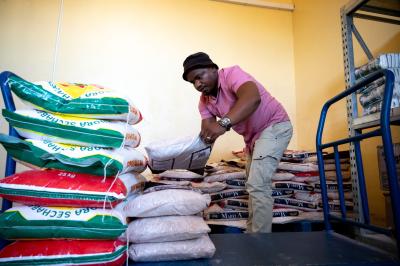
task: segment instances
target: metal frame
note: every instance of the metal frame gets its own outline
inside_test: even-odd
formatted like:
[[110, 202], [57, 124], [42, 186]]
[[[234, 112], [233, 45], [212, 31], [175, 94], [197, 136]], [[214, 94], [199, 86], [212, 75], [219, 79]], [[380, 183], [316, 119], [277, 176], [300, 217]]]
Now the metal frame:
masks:
[[[390, 106], [393, 94], [394, 80], [394, 74], [388, 70], [380, 70], [369, 75], [363, 80], [339, 94], [325, 103], [322, 109], [316, 137], [316, 144], [322, 196], [324, 219], [325, 226], [327, 231], [333, 230], [329, 220], [339, 220], [340, 222], [381, 233], [391, 236], [393, 232], [385, 228], [378, 227], [370, 224], [367, 192], [365, 186], [365, 179], [363, 169], [362, 158], [360, 148], [360, 142], [366, 138], [381, 136], [382, 138], [389, 183], [389, 186], [392, 203], [392, 208], [395, 225], [394, 234], [397, 242], [400, 243], [400, 191], [396, 169], [396, 163], [394, 159], [394, 155], [390, 124]], [[362, 129], [356, 130], [356, 134], [336, 141], [322, 144], [322, 136], [327, 113], [330, 106], [346, 97], [350, 96], [366, 85], [384, 75], [386, 79], [382, 110], [380, 114], [380, 127], [372, 131], [366, 133], [362, 133]], [[338, 146], [349, 143], [353, 143], [355, 161], [354, 162], [358, 176], [359, 192], [362, 218], [361, 222], [347, 219], [346, 215], [344, 195], [339, 153]], [[338, 183], [341, 217], [330, 214], [327, 192], [324, 165], [323, 150], [328, 148], [333, 148], [335, 157], [336, 172]], [[400, 245], [398, 243], [397, 248], [399, 257], [400, 257]]]
[[[369, 60], [373, 59], [373, 55], [368, 48], [354, 24], [353, 17], [378, 21], [394, 24], [400, 24], [400, 7], [396, 5], [396, 10], [391, 10], [390, 8], [378, 6], [379, 2], [367, 0], [353, 0], [341, 8], [342, 41], [343, 47], [343, 55], [346, 89], [350, 89], [356, 82], [354, 73], [355, 67], [354, 60], [353, 35], [359, 43]], [[350, 143], [350, 160], [351, 178], [353, 186], [354, 206], [357, 221], [362, 222], [364, 221], [369, 222], [369, 214], [367, 210], [362, 209], [369, 206], [361, 206], [358, 200], [365, 189], [365, 182], [359, 183], [359, 170], [363, 171], [357, 167], [357, 159], [362, 165], [361, 153], [359, 144], [355, 143]], [[355, 137], [361, 134], [361, 129], [364, 128], [379, 125], [379, 117], [374, 115], [375, 121], [366, 118], [364, 123], [357, 123], [357, 127], [354, 122], [358, 120], [357, 99], [355, 92], [346, 96], [347, 106], [347, 117], [348, 133], [350, 137]], [[363, 11], [372, 13], [374, 15], [369, 15], [357, 13], [357, 11]], [[376, 14], [392, 16], [393, 18], [380, 17]]]
[[[11, 92], [11, 91], [7, 82], [9, 75], [15, 75], [11, 72], [5, 71], [0, 74], [0, 85], [3, 98], [6, 109], [10, 111], [15, 111], [15, 106]], [[6, 163], [5, 176], [9, 176], [14, 174], [16, 169], [16, 163], [9, 154], [7, 154]], [[2, 201], [2, 207], [0, 213], [1, 213], [8, 209], [12, 207], [12, 202], [3, 198]], [[19, 136], [15, 129], [9, 125], [9, 135], [19, 137]], [[5, 240], [4, 240], [0, 238], [0, 250], [10, 242]]]
[[[347, 15], [344, 6], [341, 10], [342, 36], [343, 52], [343, 56], [345, 72], [345, 77], [346, 89], [348, 89], [355, 84], [354, 66], [353, 43], [352, 34], [354, 25], [353, 24], [353, 18]], [[358, 199], [360, 197], [358, 189], [358, 175], [357, 168], [355, 162], [355, 147], [351, 142], [349, 147], [350, 155], [350, 164], [351, 176], [353, 192], [353, 199], [354, 209], [356, 216], [355, 216], [358, 221], [363, 221], [363, 219], [359, 214], [363, 212], [360, 209]], [[349, 94], [346, 98], [347, 114], [347, 123], [349, 136], [355, 136], [355, 131], [352, 129], [353, 117], [358, 117], [357, 106], [353, 104], [357, 102], [356, 95]]]
[[[390, 80], [386, 80], [385, 94], [381, 113], [362, 118], [358, 118], [357, 98], [356, 91], [380, 76], [384, 75], [389, 79], [394, 77], [390, 71], [381, 71], [370, 76], [356, 85], [353, 40], [353, 35], [361, 46], [368, 59], [372, 60], [373, 56], [354, 24], [353, 17], [394, 24], [400, 24], [400, 2], [389, 0], [384, 1], [366, 0], [353, 0], [341, 8], [342, 43], [343, 47], [343, 56], [346, 90], [330, 100], [324, 105], [321, 115], [317, 136], [317, 149], [323, 198], [325, 226], [327, 230], [331, 230], [330, 220], [339, 220], [346, 223], [378, 232], [391, 235], [389, 230], [370, 225], [370, 218], [360, 145], [360, 141], [369, 137], [382, 136], [388, 172], [392, 170], [390, 179], [391, 197], [396, 228], [400, 228], [400, 209], [399, 194], [390, 129], [390, 124], [399, 124], [400, 119], [399, 110], [391, 110], [390, 105], [393, 88], [387, 85]], [[330, 105], [346, 97], [348, 138], [325, 144], [321, 144], [322, 133], [327, 111]], [[322, 150], [329, 147], [334, 149], [338, 181], [341, 213], [341, 218], [329, 214], [324, 167], [322, 155]], [[348, 220], [346, 217], [342, 184], [342, 178], [339, 160], [338, 145], [349, 144], [351, 177], [353, 189], [355, 220]], [[364, 135], [361, 130], [373, 127], [378, 128]], [[400, 239], [399, 229], [395, 233], [395, 237], [398, 243]], [[400, 248], [398, 244], [398, 253], [400, 257]]]
[[[0, 85], [6, 109], [10, 111], [15, 111], [15, 106], [10, 89], [7, 82], [9, 76], [14, 74], [10, 72], [6, 71], [0, 74]], [[16, 166], [16, 162], [13, 160], [11, 156], [7, 154], [6, 163], [5, 176], [7, 176], [11, 175], [15, 173]], [[2, 208], [0, 211], [0, 213], [12, 207], [12, 203], [9, 201], [5, 199], [3, 199], [2, 204]], [[9, 135], [19, 137], [19, 136], [15, 129], [13, 128], [9, 125]]]

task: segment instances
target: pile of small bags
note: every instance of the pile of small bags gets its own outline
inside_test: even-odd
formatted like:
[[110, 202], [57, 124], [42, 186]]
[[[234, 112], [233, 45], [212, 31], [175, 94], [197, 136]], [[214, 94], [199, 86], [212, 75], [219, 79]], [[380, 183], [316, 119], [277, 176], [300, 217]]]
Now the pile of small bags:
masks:
[[[284, 189], [289, 191], [286, 197], [276, 197], [274, 200], [274, 207], [292, 208], [297, 211], [292, 213], [285, 218], [279, 219], [284, 222], [306, 219], [311, 220], [322, 220], [321, 212], [323, 207], [322, 205], [321, 186], [316, 154], [312, 152], [287, 150], [283, 155], [281, 162], [279, 163], [278, 170], [273, 179], [273, 189]], [[340, 208], [336, 168], [333, 154], [323, 154], [324, 160], [324, 166], [329, 207], [331, 212], [338, 212]], [[339, 153], [340, 159], [340, 170], [342, 177], [345, 200], [346, 211], [353, 212], [352, 193], [352, 188], [350, 172], [349, 155], [349, 151], [343, 151]]]
[[[378, 57], [359, 67], [355, 71], [355, 76], [358, 82], [369, 74], [377, 70], [382, 69], [386, 69], [392, 71], [395, 77], [391, 104], [390, 108], [396, 108], [400, 107], [400, 53], [390, 53], [388, 54], [382, 54], [378, 56]], [[359, 95], [359, 101], [363, 109], [363, 115], [367, 115], [381, 111], [385, 85], [385, 77], [381, 77], [366, 86], [358, 91]]]
[[[204, 194], [210, 196], [211, 204], [204, 212], [203, 217], [209, 225], [218, 225], [234, 227], [242, 229], [246, 229], [246, 221], [249, 215], [248, 210], [248, 194], [245, 187], [246, 179], [245, 166], [246, 162], [242, 157], [209, 164], [205, 168], [205, 176], [182, 170], [170, 170], [153, 176], [154, 183], [189, 189], [198, 189]], [[316, 155], [312, 152], [286, 150], [283, 156], [277, 171], [272, 178], [272, 196], [274, 200], [273, 223], [284, 223], [302, 220], [322, 220], [321, 188]], [[325, 154], [324, 159], [330, 210], [335, 213], [340, 210], [337, 180], [334, 161], [332, 154]], [[353, 207], [349, 167], [349, 152], [340, 152], [341, 159], [340, 163], [343, 180], [346, 211], [351, 212]]]
[[129, 248], [129, 257], [134, 261], [160, 261], [183, 260], [206, 258], [211, 258], [215, 252], [215, 248], [208, 235], [211, 230], [200, 215], [203, 210], [207, 208], [210, 202], [210, 195], [203, 194], [198, 191], [172, 185], [165, 185], [157, 184], [155, 187], [148, 183], [148, 187], [143, 194], [128, 202], [124, 209], [127, 216], [133, 219], [129, 224], [126, 234], [127, 239], [132, 244]]
[[203, 220], [202, 213], [210, 204], [210, 196], [191, 186], [191, 181], [203, 179], [203, 175], [190, 171], [178, 168], [190, 169], [194, 171], [203, 172], [211, 151], [211, 146], [202, 142], [199, 137], [195, 136], [165, 141], [154, 142], [145, 147], [147, 153], [149, 157], [149, 166], [153, 173], [149, 181], [145, 183], [144, 191], [140, 196], [128, 201], [124, 208], [125, 215], [131, 218], [126, 234], [126, 238], [131, 244], [128, 251], [131, 260], [143, 262], [152, 261], [165, 261], [210, 258], [214, 255], [216, 249], [208, 235], [211, 230]]
[[0, 263], [16, 265], [70, 265], [123, 265], [126, 260], [127, 243], [118, 239], [127, 229], [127, 222], [120, 205], [128, 196], [133, 196], [143, 188], [145, 178], [139, 174], [147, 168], [147, 158], [136, 149], [140, 142], [140, 134], [132, 125], [140, 122], [142, 118], [139, 110], [124, 97], [113, 91], [95, 85], [43, 82], [31, 83], [9, 72], [7, 82], [11, 91], [32, 108], [13, 111], [3, 109], [3, 116], [18, 133], [19, 137], [0, 135], [0, 142], [12, 158], [32, 169], [0, 179], [0, 197], [20, 204], [9, 209], [0, 215], [0, 237], [9, 240], [17, 240], [0, 251]]

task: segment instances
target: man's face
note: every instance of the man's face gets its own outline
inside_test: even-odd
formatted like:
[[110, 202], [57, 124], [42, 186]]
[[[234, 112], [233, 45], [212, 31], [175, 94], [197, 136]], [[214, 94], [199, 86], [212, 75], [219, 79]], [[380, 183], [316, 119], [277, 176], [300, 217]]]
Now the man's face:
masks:
[[212, 67], [208, 67], [206, 68], [200, 68], [192, 70], [187, 74], [187, 80], [194, 85], [195, 89], [203, 94], [208, 96], [211, 95], [216, 95], [218, 79], [218, 71], [216, 68]]

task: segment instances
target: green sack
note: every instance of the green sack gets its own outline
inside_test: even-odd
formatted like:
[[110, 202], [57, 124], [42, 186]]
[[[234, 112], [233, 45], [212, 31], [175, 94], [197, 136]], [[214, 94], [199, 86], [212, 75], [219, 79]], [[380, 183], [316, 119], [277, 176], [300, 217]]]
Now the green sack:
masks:
[[142, 116], [139, 110], [124, 96], [117, 92], [95, 85], [71, 83], [64, 83], [42, 82], [32, 83], [21, 78], [10, 72], [7, 83], [12, 91], [22, 100], [38, 109], [42, 109], [53, 112], [73, 115], [81, 117], [87, 117], [101, 119], [122, 120], [127, 121], [131, 124], [136, 124], [142, 120]]
[[133, 147], [137, 147], [140, 142], [140, 134], [133, 126], [119, 121], [110, 121], [97, 119], [83, 118], [56, 114], [40, 110], [31, 109], [21, 110], [17, 110], [13, 112], [3, 109], [2, 114], [11, 126], [15, 128], [20, 136], [30, 139], [45, 140], [49, 140], [54, 142], [86, 146], [92, 146], [118, 148], [122, 145]]
[[54, 238], [77, 239], [114, 239], [119, 237], [127, 228], [125, 217], [118, 211], [99, 208], [79, 208], [57, 207], [27, 206], [19, 206], [9, 209], [0, 215], [0, 237], [4, 239], [45, 239]]
[[147, 165], [147, 158], [136, 149], [127, 147], [119, 149], [110, 149], [88, 146], [81, 146], [62, 144], [44, 140], [43, 141], [30, 139], [23, 140], [9, 135], [0, 134], [0, 142], [5, 148], [10, 156], [19, 161], [38, 168], [60, 169], [74, 172], [87, 173], [102, 176], [113, 176], [132, 171], [140, 173], [146, 169]]

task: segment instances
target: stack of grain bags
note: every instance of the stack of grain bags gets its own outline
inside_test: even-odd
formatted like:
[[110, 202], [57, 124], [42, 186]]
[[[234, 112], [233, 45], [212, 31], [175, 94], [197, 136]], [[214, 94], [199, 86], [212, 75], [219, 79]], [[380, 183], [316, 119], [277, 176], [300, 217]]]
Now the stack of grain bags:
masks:
[[[198, 191], [211, 202], [211, 206], [204, 210], [202, 215], [208, 224], [226, 224], [243, 228], [248, 216], [247, 206], [248, 194], [244, 186], [245, 180], [244, 162], [239, 160], [205, 165], [211, 151], [211, 146], [204, 145], [198, 137], [187, 140], [185, 145], [174, 143], [167, 144], [161, 143], [147, 150], [149, 158], [149, 166], [154, 173], [159, 173], [153, 175], [151, 182], [148, 183], [152, 190], [163, 189], [160, 187], [181, 189], [189, 191]], [[183, 158], [177, 156], [154, 154], [155, 150], [160, 151], [164, 151], [168, 149], [178, 150], [180, 154], [189, 154]], [[196, 148], [191, 150], [189, 146], [196, 146]], [[175, 168], [174, 169], [161, 172], [162, 170]], [[190, 169], [191, 171], [179, 169], [179, 168]]]
[[[388, 69], [394, 73], [395, 81], [393, 89], [393, 94], [391, 104], [391, 108], [400, 107], [400, 53], [390, 53], [388, 54], [381, 54], [376, 58], [361, 66], [355, 69], [355, 76], [358, 81], [362, 80], [365, 77], [369, 74], [380, 69]], [[381, 111], [384, 90], [385, 86], [385, 77], [381, 77], [366, 86], [362, 89], [357, 92], [361, 95], [359, 97], [359, 101], [363, 109], [363, 115], [366, 115]]]
[[[319, 176], [317, 158], [313, 152], [286, 150], [278, 167], [278, 171], [273, 179], [273, 187], [276, 189], [285, 189], [291, 191], [292, 195], [284, 198], [280, 197], [275, 198], [275, 203], [274, 207], [290, 208], [298, 211], [287, 218], [283, 219], [285, 222], [305, 219], [310, 220], [322, 220], [321, 186]], [[336, 171], [333, 154], [324, 154], [324, 161], [325, 175], [327, 182], [328, 197], [329, 207], [332, 212], [338, 212], [340, 209]], [[340, 159], [340, 163], [343, 180], [343, 186], [345, 193], [346, 205], [347, 211], [352, 211], [353, 207], [352, 202], [352, 186], [350, 181], [349, 160], [349, 154], [347, 150], [339, 153]]]
[[207, 173], [204, 179], [205, 184], [197, 184], [197, 186], [203, 186], [213, 188], [212, 190], [207, 191], [210, 195], [212, 204], [204, 213], [204, 217], [209, 225], [224, 225], [241, 229], [245, 229], [247, 220], [249, 215], [248, 210], [248, 193], [245, 187], [246, 177], [245, 165], [244, 161], [232, 159], [227, 161], [222, 160], [221, 162], [217, 163], [209, 164], [207, 168]]
[[[274, 200], [273, 217], [273, 223], [284, 223], [301, 220], [321, 220], [322, 216], [321, 189], [320, 185], [317, 161], [315, 153], [304, 151], [296, 151], [286, 150], [280, 163], [277, 171], [272, 178], [272, 195]], [[212, 200], [212, 204], [205, 212], [205, 218], [210, 225], [223, 225], [245, 229], [248, 216], [248, 194], [245, 188], [245, 161], [243, 157], [241, 159], [223, 160], [219, 163], [208, 165], [207, 174], [204, 179], [205, 183], [192, 183], [192, 187], [212, 187], [215, 191], [209, 191]], [[332, 154], [326, 154], [325, 166], [330, 209], [335, 212], [339, 210], [338, 194], [335, 168]], [[352, 210], [352, 198], [349, 168], [349, 160], [348, 153], [341, 152], [341, 166], [344, 183], [346, 206], [348, 210]]]
[[126, 260], [127, 244], [117, 238], [127, 229], [126, 218], [117, 205], [141, 189], [145, 180], [139, 173], [146, 169], [147, 161], [146, 157], [134, 148], [140, 144], [140, 134], [132, 125], [141, 121], [141, 114], [127, 99], [110, 90], [91, 85], [47, 82], [31, 83], [7, 71], [7, 83], [12, 92], [34, 109], [13, 110], [3, 110], [3, 115], [10, 125], [15, 128], [20, 137], [0, 135], [0, 142], [15, 160], [33, 169], [12, 175], [0, 180], [0, 196], [21, 205], [9, 209], [0, 215], [0, 236], [5, 239], [17, 240], [0, 251], [0, 263], [14, 265], [123, 265]]
[[128, 251], [130, 259], [136, 262], [163, 261], [168, 261], [210, 258], [215, 254], [215, 247], [208, 235], [210, 229], [200, 214], [210, 203], [210, 197], [197, 189], [192, 189], [190, 180], [203, 179], [202, 175], [187, 170], [202, 172], [211, 152], [211, 146], [204, 143], [197, 137], [189, 137], [170, 141], [154, 142], [145, 147], [149, 160], [149, 166], [153, 173], [159, 173], [150, 181], [146, 182], [143, 194], [129, 201], [124, 209], [126, 215], [132, 218], [125, 236], [131, 244]]

